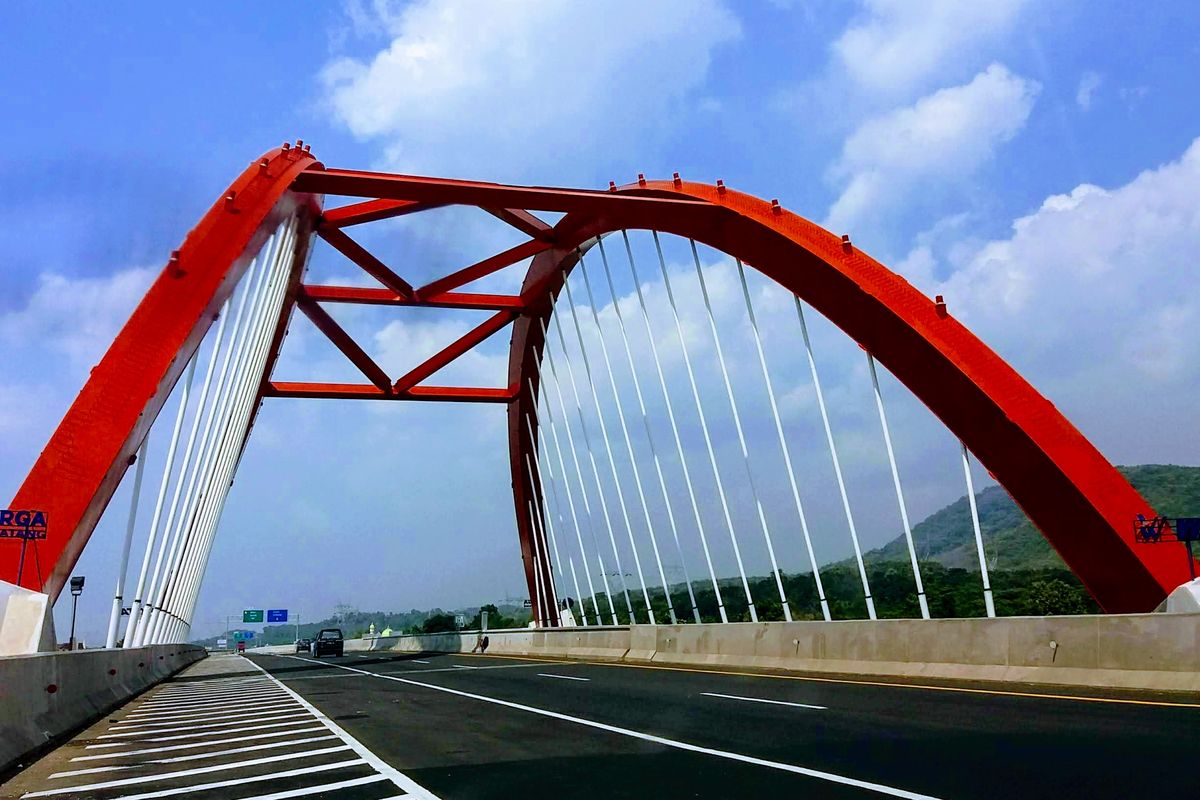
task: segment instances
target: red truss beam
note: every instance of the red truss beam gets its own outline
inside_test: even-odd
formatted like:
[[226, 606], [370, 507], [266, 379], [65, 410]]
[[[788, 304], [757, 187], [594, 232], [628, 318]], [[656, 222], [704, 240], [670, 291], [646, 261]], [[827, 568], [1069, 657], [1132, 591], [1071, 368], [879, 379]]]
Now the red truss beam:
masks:
[[401, 295], [409, 296], [413, 294], [413, 287], [340, 229], [319, 229], [319, 234], [322, 238], [386, 287]]
[[376, 305], [494, 310], [509, 310], [520, 311], [526, 306], [521, 296], [449, 292], [427, 298], [419, 297], [405, 297], [385, 288], [331, 286], [325, 285], [304, 285], [301, 290], [307, 297], [318, 302], [331, 302]]
[[438, 205], [404, 200], [370, 200], [327, 210], [322, 216], [319, 227], [320, 230], [337, 229], [397, 217], [438, 207]]
[[484, 210], [537, 240], [547, 242], [553, 242], [555, 238], [553, 228], [543, 221], [530, 213], [520, 209], [507, 209], [485, 208]]
[[514, 311], [500, 311], [412, 370], [396, 381], [392, 389], [397, 392], [404, 392], [412, 389], [420, 382], [445, 366], [510, 323], [517, 316]]
[[314, 168], [300, 174], [293, 184], [293, 190], [323, 194], [417, 201], [448, 205], [468, 205], [483, 208], [527, 209], [547, 211], [601, 214], [609, 210], [622, 210], [628, 214], [676, 212], [688, 220], [711, 223], [718, 219], [721, 208], [705, 200], [681, 195], [666, 196], [660, 191], [639, 194], [540, 187], [513, 186], [491, 183], [347, 170]]
[[387, 392], [391, 390], [390, 378], [334, 319], [316, 303], [306, 297], [301, 296], [297, 301], [299, 308], [330, 341], [341, 350], [358, 369], [382, 391]]
[[484, 403], [509, 403], [517, 393], [512, 389], [473, 387], [415, 386], [403, 392], [385, 392], [375, 385], [362, 384], [283, 382], [270, 382], [264, 395], [268, 397], [295, 398], [403, 400]]
[[551, 248], [549, 243], [537, 240], [531, 240], [430, 283], [416, 290], [416, 296], [424, 298], [434, 297], [498, 271]]

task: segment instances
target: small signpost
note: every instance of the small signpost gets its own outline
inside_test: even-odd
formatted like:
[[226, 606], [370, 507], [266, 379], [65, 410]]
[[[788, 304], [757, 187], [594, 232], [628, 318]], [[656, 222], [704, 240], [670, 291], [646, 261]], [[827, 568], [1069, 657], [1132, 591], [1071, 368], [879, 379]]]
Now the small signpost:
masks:
[[264, 620], [264, 610], [260, 609], [248, 609], [243, 611], [243, 623], [262, 623]]
[[285, 609], [271, 609], [267, 611], [267, 622], [272, 623], [283, 623], [288, 621], [288, 611]]
[[466, 617], [462, 614], [455, 614], [455, 622], [456, 628], [461, 629], [465, 626], [466, 622]]
[[21, 548], [17, 576], [17, 584], [21, 586], [21, 581], [28, 542], [47, 539], [48, 515], [45, 511], [26, 509], [0, 509], [0, 539], [21, 539]]

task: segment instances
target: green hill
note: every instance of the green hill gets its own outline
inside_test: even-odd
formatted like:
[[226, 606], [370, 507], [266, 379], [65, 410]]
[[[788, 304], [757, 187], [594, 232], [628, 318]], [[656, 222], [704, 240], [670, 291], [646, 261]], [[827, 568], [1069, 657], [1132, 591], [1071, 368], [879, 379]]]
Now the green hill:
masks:
[[[1037, 569], [1065, 566], [1057, 554], [1004, 490], [994, 485], [976, 495], [989, 569], [1008, 570]], [[965, 496], [931, 515], [912, 529], [918, 557], [922, 562], [935, 561], [949, 568], [977, 569], [977, 559], [968, 502]], [[1200, 514], [1200, 467], [1168, 465], [1141, 465], [1118, 468], [1159, 513], [1169, 516], [1190, 516]], [[863, 558], [869, 563], [908, 561], [907, 547], [902, 534], [884, 546], [866, 553]]]

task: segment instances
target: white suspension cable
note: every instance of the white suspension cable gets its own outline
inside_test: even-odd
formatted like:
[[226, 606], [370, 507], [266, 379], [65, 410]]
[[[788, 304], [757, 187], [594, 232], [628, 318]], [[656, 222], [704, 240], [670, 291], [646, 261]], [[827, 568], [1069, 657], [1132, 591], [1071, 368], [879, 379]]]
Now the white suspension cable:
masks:
[[873, 356], [867, 352], [867, 358], [886, 448], [897, 498], [901, 519], [912, 566], [922, 619], [930, 619], [929, 607], [922, 580], [910, 523], [908, 516], [895, 456]]
[[549, 615], [547, 596], [542, 574], [540, 549], [537, 541], [540, 535], [533, 504], [529, 502], [527, 509], [529, 513], [531, 528], [531, 542], [533, 546], [533, 561], [535, 580], [535, 592], [537, 596], [534, 603], [537, 612], [539, 627], [547, 627], [547, 619]]
[[[713, 559], [708, 550], [708, 537], [704, 532], [704, 524], [696, 498], [696, 488], [691, 481], [691, 472], [683, 452], [683, 440], [679, 434], [679, 427], [671, 400], [671, 392], [667, 390], [667, 379], [662, 370], [662, 362], [659, 358], [659, 345], [654, 343], [654, 330], [650, 323], [650, 315], [646, 307], [646, 297], [642, 293], [642, 279], [637, 274], [637, 265], [634, 259], [634, 250], [629, 242], [629, 231], [623, 229], [620, 233], [625, 241], [625, 254], [629, 261], [629, 270], [634, 279], [634, 288], [637, 292], [637, 304], [642, 310], [642, 320], [646, 327], [646, 333], [654, 363], [654, 371], [658, 378], [674, 441], [684, 484], [688, 489], [688, 498], [691, 502], [691, 513], [695, 520], [704, 554], [704, 561], [708, 566], [708, 577], [713, 583], [713, 593], [716, 597], [716, 607], [723, 623], [730, 621], [725, 610], [725, 601], [721, 599], [721, 587], [716, 581], [716, 573], [713, 569]], [[684, 580], [688, 585], [688, 596], [691, 603], [691, 612], [698, 624], [700, 620], [700, 607], [696, 601], [696, 594], [688, 574], [688, 561], [684, 560], [683, 549], [679, 542], [679, 533], [671, 508], [670, 498], [656, 451], [654, 462], [663, 496], [667, 503], [667, 517], [671, 519], [671, 530], [679, 557], [679, 565], [683, 567]], [[640, 390], [636, 396], [641, 405], [643, 422], [652, 448], [655, 441], [650, 433], [650, 423]], [[629, 367], [636, 380], [637, 372], [627, 338], [625, 344], [625, 353], [630, 359]], [[608, 290], [613, 294], [613, 305], [617, 306], [611, 274], [608, 278]]]
[[141, 443], [136, 459], [136, 465], [129, 512], [116, 584], [113, 604], [108, 627], [105, 648], [110, 649], [115, 648], [118, 627], [121, 614], [126, 576], [134, 532], [149, 439], [149, 430]]
[[968, 499], [981, 574], [984, 594], [986, 613], [990, 619], [996, 616], [993, 596], [985, 554], [984, 547], [971, 470], [969, 453], [964, 442], [960, 441], [963, 467], [966, 482]]
[[[164, 530], [173, 531], [169, 548], [170, 556], [164, 567], [164, 571], [151, 585], [149, 609], [147, 624], [153, 627], [155, 618], [161, 614], [167, 587], [181, 547], [184, 533], [184, 515], [176, 516], [181, 495], [184, 499], [185, 507], [190, 504], [197, 474], [201, 467], [201, 457], [193, 458], [202, 419], [210, 419], [215, 407], [215, 403], [210, 406], [208, 400], [219, 358], [221, 354], [228, 318], [229, 301], [227, 300], [221, 311], [205, 375], [186, 443], [181, 464]], [[185, 473], [189, 475], [186, 484], [189, 493], [183, 494]]]
[[[533, 532], [535, 536], [535, 546], [546, 553], [547, 572], [546, 581], [549, 587], [547, 601], [547, 605], [553, 607], [552, 616], [559, 617], [559, 624], [561, 625], [556, 585], [556, 580], [553, 569], [549, 562], [549, 552], [547, 548], [547, 532], [550, 526], [549, 513], [544, 502], [544, 497], [539, 498], [536, 492], [531, 500], [531, 514], [535, 521]], [[532, 461], [528, 453], [525, 459], [527, 471], [532, 487], [540, 486], [540, 483], [535, 483]], [[557, 545], [554, 545], [555, 554], [557, 559]], [[561, 565], [558, 570], [561, 574]]]
[[[602, 624], [597, 594], [592, 578], [584, 544], [580, 525], [563, 454], [563, 448], [558, 435], [556, 422], [548, 395], [549, 386], [541, 369], [539, 359], [535, 356], [533, 360], [540, 385], [545, 389], [546, 401], [546, 419], [550, 430], [563, 479], [563, 484], [577, 538], [578, 545], [585, 572], [585, 576], [593, 604], [594, 618], [598, 626]], [[586, 607], [581, 596], [581, 613], [586, 615]], [[532, 396], [537, 396], [533, 391], [532, 379], [528, 379]], [[576, 473], [580, 473], [577, 457], [575, 457]], [[561, 395], [559, 399], [562, 407]], [[592, 537], [594, 542], [594, 531]], [[572, 454], [574, 458], [574, 448]]]
[[873, 620], [877, 618], [863, 558], [841, 469], [819, 378], [808, 329], [805, 320], [801, 302], [798, 296], [794, 296], [796, 308], [809, 363], [815, 391], [821, 416], [834, 469], [864, 592], [869, 618]]
[[256, 315], [257, 332], [249, 365], [237, 373], [241, 376], [240, 401], [232, 425], [226, 427], [226, 455], [219, 479], [205, 497], [215, 496], [215, 502], [210, 502], [207, 516], [201, 518], [200, 542], [185, 581], [185, 587], [175, 600], [184, 628], [189, 628], [196, 601], [215, 535], [241, 455], [257, 396], [257, 391], [269, 354], [269, 344], [280, 313], [294, 259], [293, 249], [298, 221], [294, 218], [282, 226], [281, 245], [276, 249], [270, 274], [268, 298], [264, 303], [265, 311]]
[[[758, 622], [757, 612], [746, 575], [719, 469], [702, 405], [681, 321], [679, 316], [664, 257], [657, 231], [651, 231], [658, 257], [665, 288], [675, 325], [683, 356], [685, 367], [698, 415], [711, 469], [713, 474], [723, 515], [733, 548], [740, 577], [748, 605], [751, 621]], [[721, 610], [722, 622], [728, 622], [727, 615], [722, 605]], [[706, 558], [709, 558], [706, 547]]]
[[[616, 383], [616, 378], [600, 321], [594, 296], [584, 261], [581, 254], [579, 266], [594, 324], [596, 328], [601, 350], [626, 451], [634, 476], [634, 481], [660, 579], [671, 623], [676, 625], [677, 619], [666, 576], [641, 476]], [[656, 624], [646, 587], [645, 578], [641, 578], [651, 624]], [[602, 239], [598, 238], [597, 243], [607, 272], [607, 259]], [[642, 570], [630, 530], [630, 537], [640, 577]], [[615, 298], [614, 306], [620, 319]]]
[[124, 639], [123, 646], [135, 646], [134, 638], [142, 605], [143, 593], [146, 587], [146, 580], [158, 533], [161, 514], [170, 482], [177, 445], [188, 403], [191, 385], [195, 372], [196, 358], [194, 353], [188, 365], [184, 386], [180, 396], [178, 410], [171, 437], [147, 542]]
[[[699, 625], [701, 618], [685, 556], [682, 549], [678, 526], [665, 480], [664, 471], [657, 451], [641, 386], [603, 243], [602, 238], [599, 242], [607, 284], [616, 314], [645, 432], [651, 451], [657, 479], [664, 503], [677, 555], [681, 566], [694, 620]], [[706, 542], [703, 526], [677, 426], [640, 284], [627, 231], [621, 231], [652, 354], [685, 481], [702, 543]], [[672, 623], [678, 623], [669, 590], [665, 590]], [[724, 606], [709, 561], [710, 570], [719, 610]], [[667, 582], [660, 558], [659, 563], [660, 576], [665, 586]]]
[[768, 368], [757, 322], [742, 262], [737, 258], [736, 264], [757, 353], [766, 388], [775, 428], [784, 459], [787, 474], [795, 506], [800, 522], [802, 534], [813, 575], [823, 616], [827, 622], [831, 619], [830, 609], [825, 593], [795, 475], [795, 471], [784, 432], [772, 382]]
[[536, 419], [536, 400], [531, 412], [523, 417], [533, 446], [527, 456], [527, 469], [533, 487], [541, 487], [540, 498], [540, 507], [545, 521], [545, 526], [555, 557], [555, 563], [559, 574], [563, 574], [562, 562], [557, 542], [549, 516], [549, 509], [546, 497], [544, 477], [538, 452], [538, 438], [534, 435], [533, 418]]
[[[563, 397], [562, 383], [557, 373], [545, 323], [539, 320], [545, 344], [543, 352], [555, 381], [555, 395], [558, 400], [563, 417], [563, 423], [575, 468], [581, 495], [597, 560], [606, 592], [606, 596], [613, 625], [618, 624], [612, 593], [600, 546], [595, 531], [594, 518], [587, 492], [568, 415]], [[576, 397], [576, 404], [578, 409], [578, 397]], [[555, 418], [551, 417], [552, 426]], [[587, 566], [585, 557], [585, 571]]]
[[[533, 452], [534, 462], [539, 468], [539, 475], [548, 475], [556, 512], [561, 525], [565, 528], [566, 524], [562, 512], [562, 502], [558, 495], [557, 482], [552, 462], [549, 458], [549, 443], [545, 443], [547, 458], [544, 463], [537, 453], [536, 447]], [[579, 620], [583, 626], [587, 627], [586, 609], [582, 592], [572, 563], [571, 573], [577, 599], [580, 605], [580, 612]], [[559, 559], [559, 571], [563, 572], [557, 544], [555, 544], [556, 559]], [[537, 413], [537, 401], [531, 408], [532, 414], [536, 419]], [[551, 532], [552, 542], [556, 542], [553, 532], [553, 526], [549, 526], [549, 521], [548, 526]], [[540, 471], [542, 462], [545, 464], [545, 474]], [[530, 418], [526, 416], [526, 426], [531, 426]], [[529, 380], [531, 396], [536, 397], [532, 391], [532, 382]], [[544, 488], [547, 483], [543, 482], [543, 499], [545, 501]], [[576, 521], [576, 529], [578, 535], [578, 525]], [[541, 426], [539, 421], [538, 425], [540, 430]], [[536, 442], [539, 440], [530, 438]], [[580, 544], [582, 540], [580, 536]]]
[[[705, 308], [716, 350], [717, 359], [730, 406], [743, 459], [743, 463], [765, 541], [785, 620], [792, 621], [790, 608], [783, 585], [764, 509], [759, 497], [753, 474], [740, 416], [723, 351], [720, 338], [697, 249], [694, 239], [689, 239], [690, 246]], [[756, 616], [752, 609], [752, 619]]]
[[[591, 469], [606, 531], [609, 536], [617, 571], [621, 584], [629, 616], [631, 622], [636, 622], [634, 615], [624, 570], [617, 547], [615, 534], [604, 493], [590, 434], [584, 415], [582, 397], [576, 382], [572, 362], [561, 327], [560, 315], [556, 313], [552, 317], [558, 336], [568, 374], [576, 412], [580, 424]], [[548, 346], [546, 352], [551, 353]], [[595, 398], [594, 386], [592, 393]]]
[[[600, 439], [610, 467], [612, 480], [617, 491], [618, 503], [635, 563], [635, 567], [640, 583], [649, 624], [656, 624], [645, 580], [644, 573], [634, 538], [632, 527], [609, 439], [608, 431], [602, 412], [595, 381], [593, 376], [572, 294], [568, 275], [564, 279], [564, 285], [584, 366], [587, 386], [590, 390], [600, 430]], [[622, 581], [624, 585], [624, 572], [613, 540], [614, 556], [617, 560], [617, 568], [622, 574]], [[579, 268], [583, 270], [583, 253], [579, 251]], [[636, 622], [631, 605], [630, 608], [630, 621]], [[626, 597], [628, 605], [628, 588], [626, 587]], [[615, 384], [612, 388], [616, 400]], [[583, 278], [586, 284], [586, 272]], [[601, 343], [603, 347], [603, 339], [601, 333]], [[617, 401], [619, 413], [619, 398]]]

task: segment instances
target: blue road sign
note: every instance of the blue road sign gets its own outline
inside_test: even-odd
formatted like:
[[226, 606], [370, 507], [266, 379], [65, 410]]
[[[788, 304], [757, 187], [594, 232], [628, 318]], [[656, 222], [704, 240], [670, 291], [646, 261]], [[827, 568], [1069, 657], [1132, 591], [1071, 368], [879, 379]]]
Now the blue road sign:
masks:
[[288, 618], [288, 611], [285, 609], [269, 609], [267, 612], [267, 622], [272, 623], [278, 623], [287, 622]]

